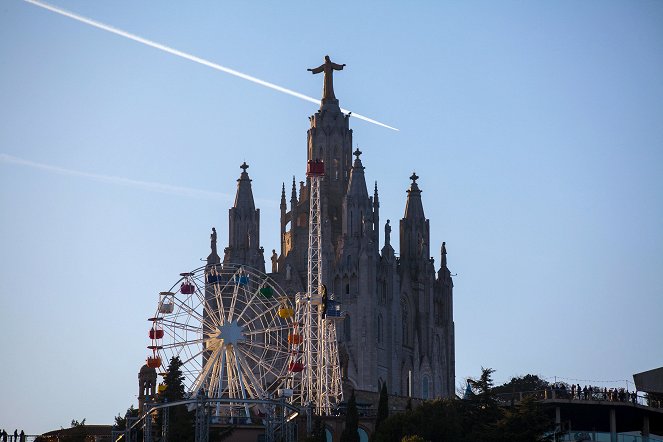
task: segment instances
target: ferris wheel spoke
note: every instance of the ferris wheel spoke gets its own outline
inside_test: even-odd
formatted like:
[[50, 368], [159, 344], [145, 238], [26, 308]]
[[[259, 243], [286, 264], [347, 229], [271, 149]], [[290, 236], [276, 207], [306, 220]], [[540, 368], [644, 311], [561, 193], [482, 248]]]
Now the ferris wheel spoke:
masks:
[[[201, 307], [204, 303], [204, 299], [201, 300], [198, 296], [194, 297], [194, 294], [188, 296], [183, 300], [176, 297], [175, 296], [174, 301], [176, 308], [177, 313], [172, 315], [176, 317], [183, 316], [189, 319], [193, 318], [199, 322], [204, 323], [205, 319], [202, 314], [197, 311], [196, 309]], [[189, 301], [195, 300], [197, 304], [193, 305], [189, 305]]]
[[246, 336], [251, 336], [265, 334], [266, 331], [272, 332], [289, 331], [291, 328], [291, 326], [287, 324], [285, 325], [280, 325], [273, 327], [269, 327], [265, 329], [257, 329], [252, 331], [244, 332], [245, 337]]
[[216, 385], [217, 391], [217, 397], [221, 399], [224, 389], [223, 384], [224, 374], [226, 362], [226, 352], [225, 350], [221, 352], [221, 360], [219, 364], [217, 364], [218, 382]]
[[225, 293], [225, 285], [223, 286], [217, 283], [207, 288], [210, 294], [209, 298], [206, 291], [206, 301], [205, 308], [208, 313], [208, 317], [212, 317], [215, 322], [220, 324], [224, 322], [224, 313], [225, 307], [223, 303], [223, 293]]
[[206, 304], [203, 300], [197, 306], [193, 307], [185, 304], [182, 307], [185, 313], [180, 313], [180, 315], [186, 317], [187, 321], [193, 319], [200, 323], [201, 327], [209, 329], [214, 329], [218, 321], [214, 320], [214, 316], [207, 316], [198, 312], [197, 309], [202, 306], [204, 313]]
[[252, 306], [259, 292], [259, 290], [255, 290], [257, 291], [253, 292], [250, 298], [242, 310], [237, 317], [238, 319], [242, 318], [247, 309], [251, 306]]
[[[241, 393], [241, 398], [247, 399], [251, 397], [251, 393], [250, 384], [244, 378], [243, 373], [244, 369], [240, 360], [237, 353], [235, 352], [233, 346], [233, 353], [235, 357], [238, 379]], [[245, 415], [250, 419], [249, 404], [244, 402], [244, 409]], [[254, 394], [253, 398], [257, 398], [257, 395]]]
[[[216, 397], [218, 388], [221, 381], [219, 378], [220, 374], [219, 366], [219, 362], [218, 358], [214, 362], [212, 370], [209, 379], [208, 389], [208, 393], [209, 397]], [[220, 351], [221, 358], [224, 354], [224, 351]]]
[[168, 329], [167, 335], [170, 339], [168, 341], [182, 345], [188, 345], [191, 341], [200, 339], [201, 334], [200, 331], [192, 331], [184, 330], [176, 328], [171, 328], [173, 329]]
[[267, 305], [263, 303], [253, 303], [250, 307], [250, 314], [246, 315], [249, 320], [245, 325], [251, 329], [267, 329], [276, 319], [275, 312], [276, 310], [274, 305]]
[[203, 343], [205, 339], [200, 339], [192, 340], [184, 342], [180, 342], [165, 344], [162, 345], [161, 348], [166, 349], [184, 347], [182, 346], [193, 345], [198, 345]]
[[228, 386], [229, 396], [234, 398], [238, 397], [238, 390], [236, 368], [236, 364], [234, 360], [234, 356], [232, 352], [229, 347], [226, 347], [226, 368], [228, 376]]
[[182, 361], [183, 365], [185, 365], [194, 360], [199, 356], [203, 354], [204, 350], [201, 349], [200, 351], [195, 354], [191, 354], [188, 358]]
[[[245, 352], [245, 355], [259, 366], [269, 373], [276, 377], [281, 376], [281, 373], [277, 372], [268, 364], [263, 360], [250, 352]], [[283, 359], [287, 361], [287, 353], [283, 355]]]
[[281, 346], [277, 346], [270, 344], [253, 342], [249, 341], [243, 341], [242, 344], [246, 346], [250, 346], [256, 348], [258, 348], [265, 351], [273, 351], [279, 354], [281, 353], [286, 354], [288, 353], [286, 349], [285, 351]]
[[267, 309], [262, 312], [258, 313], [255, 317], [251, 319], [244, 324], [244, 327], [247, 327], [254, 323], [256, 320], [264, 318], [267, 314], [272, 313], [273, 313], [273, 311], [269, 309]]
[[[226, 319], [230, 322], [232, 322], [236, 301], [239, 295], [239, 287], [240, 287], [238, 283], [236, 283], [233, 288], [233, 293], [228, 313], [228, 318]], [[235, 278], [237, 274], [236, 272], [236, 274]]]
[[238, 348], [233, 347], [233, 351], [237, 360], [238, 360], [241, 365], [238, 366], [241, 373], [243, 370], [244, 376], [249, 379], [244, 379], [243, 384], [245, 388], [253, 398], [264, 398], [264, 390], [260, 381], [256, 378], [255, 374], [251, 369], [251, 367], [243, 356], [242, 352], [237, 349]]
[[208, 378], [210, 373], [213, 368], [216, 361], [218, 357], [219, 353], [222, 349], [221, 346], [215, 349], [207, 360], [205, 365], [193, 385], [191, 393], [193, 398], [197, 395], [199, 390], [203, 387], [204, 381]]
[[185, 331], [189, 331], [195, 333], [201, 333], [203, 328], [183, 323], [170, 319], [165, 319], [165, 318], [160, 321], [162, 325], [166, 326], [169, 328], [171, 327], [175, 329]]

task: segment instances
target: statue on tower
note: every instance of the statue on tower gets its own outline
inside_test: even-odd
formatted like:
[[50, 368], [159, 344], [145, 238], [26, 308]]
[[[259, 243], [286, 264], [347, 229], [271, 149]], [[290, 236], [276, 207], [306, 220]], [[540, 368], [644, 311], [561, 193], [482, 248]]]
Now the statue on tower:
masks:
[[333, 85], [333, 70], [343, 70], [344, 64], [338, 64], [331, 61], [329, 56], [325, 55], [325, 63], [316, 68], [312, 68], [306, 69], [314, 74], [324, 72], [324, 79], [323, 96], [321, 100], [336, 99], [334, 92]]

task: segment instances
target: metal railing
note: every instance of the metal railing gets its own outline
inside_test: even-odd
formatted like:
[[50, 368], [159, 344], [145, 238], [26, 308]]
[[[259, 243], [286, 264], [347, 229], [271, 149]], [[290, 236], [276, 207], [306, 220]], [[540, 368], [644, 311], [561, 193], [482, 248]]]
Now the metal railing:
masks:
[[638, 392], [617, 391], [613, 390], [612, 392], [598, 389], [585, 392], [584, 390], [572, 392], [571, 390], [559, 388], [550, 388], [543, 390], [508, 393], [501, 393], [496, 395], [499, 402], [504, 404], [517, 403], [526, 398], [532, 397], [537, 400], [563, 400], [586, 401], [604, 402], [627, 403], [655, 408], [663, 408], [663, 402], [654, 400], [647, 398], [646, 394]]
[[611, 438], [611, 434], [608, 432], [591, 432], [573, 431], [564, 435], [558, 439], [561, 442], [582, 442], [580, 441], [604, 442], [663, 442], [663, 439], [656, 437], [626, 434], [616, 434], [616, 441]]

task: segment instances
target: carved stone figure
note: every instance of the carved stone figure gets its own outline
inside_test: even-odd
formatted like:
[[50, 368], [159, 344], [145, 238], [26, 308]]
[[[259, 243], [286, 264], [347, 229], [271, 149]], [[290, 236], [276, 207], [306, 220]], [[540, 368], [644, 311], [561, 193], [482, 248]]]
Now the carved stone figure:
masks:
[[390, 237], [391, 231], [390, 220], [388, 219], [385, 225], [385, 246], [391, 245], [390, 244]]
[[338, 64], [331, 61], [329, 56], [327, 54], [325, 57], [325, 62], [317, 68], [312, 68], [306, 69], [314, 74], [317, 74], [323, 72], [324, 74], [324, 78], [323, 95], [322, 97], [323, 101], [329, 99], [336, 99], [334, 92], [333, 85], [333, 70], [343, 70], [344, 64]]

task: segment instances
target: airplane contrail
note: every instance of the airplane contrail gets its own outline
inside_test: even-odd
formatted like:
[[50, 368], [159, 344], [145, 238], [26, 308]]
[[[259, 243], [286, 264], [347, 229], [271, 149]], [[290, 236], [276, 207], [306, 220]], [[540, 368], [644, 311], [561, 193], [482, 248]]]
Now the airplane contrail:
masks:
[[[65, 168], [57, 166], [33, 161], [2, 153], [0, 153], [0, 163], [5, 163], [18, 165], [47, 171], [59, 174], [84, 178], [106, 183], [126, 186], [143, 190], [192, 198], [218, 200], [232, 202], [236, 196], [227, 193], [215, 192], [192, 188], [172, 185], [155, 182], [138, 180], [123, 177], [99, 174]], [[256, 199], [256, 202], [276, 207], [276, 201]]]
[[[78, 21], [146, 45], [180, 57], [257, 84], [319, 105], [320, 100], [278, 85], [257, 78], [199, 57], [181, 51], [114, 27], [49, 4], [38, 0], [24, 0], [24, 1], [59, 14]], [[352, 116], [370, 123], [396, 131], [400, 131], [398, 129], [352, 111]], [[346, 114], [350, 113], [349, 110], [341, 108], [341, 111]]]

